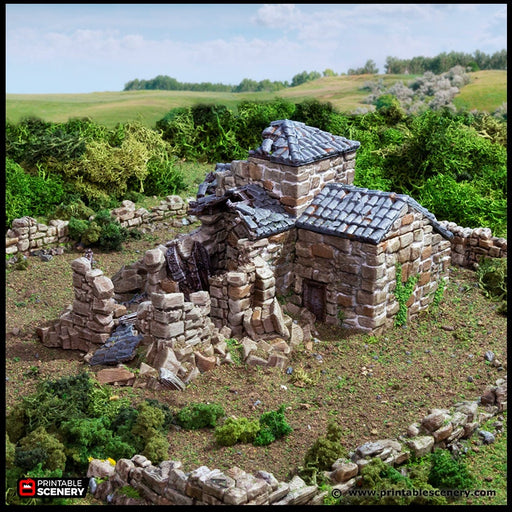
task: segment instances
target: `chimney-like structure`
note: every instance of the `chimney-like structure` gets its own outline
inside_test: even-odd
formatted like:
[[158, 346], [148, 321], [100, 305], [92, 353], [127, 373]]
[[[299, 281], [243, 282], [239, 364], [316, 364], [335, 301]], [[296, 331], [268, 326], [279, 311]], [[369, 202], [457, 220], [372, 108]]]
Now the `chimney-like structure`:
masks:
[[[263, 141], [260, 147], [249, 152], [249, 158], [244, 161], [232, 161], [228, 178], [224, 183], [221, 176], [216, 195], [221, 195], [229, 188], [255, 183], [263, 187], [273, 197], [278, 199], [288, 213], [296, 217], [300, 216], [327, 183], [336, 182], [351, 185], [354, 179], [355, 165], [355, 153], [361, 143], [308, 126], [301, 122], [286, 120], [273, 121], [262, 133]], [[217, 173], [218, 177], [224, 173]]]

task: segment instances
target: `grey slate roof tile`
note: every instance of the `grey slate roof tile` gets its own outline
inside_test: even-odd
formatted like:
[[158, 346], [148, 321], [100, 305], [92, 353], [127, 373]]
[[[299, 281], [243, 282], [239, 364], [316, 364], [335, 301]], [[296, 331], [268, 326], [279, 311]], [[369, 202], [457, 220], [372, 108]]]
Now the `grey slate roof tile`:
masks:
[[[336, 236], [350, 238], [361, 241], [376, 244], [382, 240], [402, 212], [409, 206], [419, 211], [431, 221], [434, 228], [446, 238], [452, 238], [453, 234], [442, 226], [431, 213], [407, 195], [385, 192], [336, 183], [331, 183], [326, 185], [296, 222], [296, 226], [302, 228]], [[332, 215], [331, 210], [321, 207], [325, 204], [329, 204], [329, 207], [336, 206], [337, 215]]]
[[[350, 140], [343, 137], [334, 135], [314, 127], [307, 126], [303, 123], [286, 119], [272, 122], [270, 127], [262, 131], [263, 142], [259, 148], [249, 151], [250, 155], [267, 158], [271, 161], [293, 166], [299, 166], [357, 149], [361, 144], [357, 141]], [[271, 139], [271, 144], [267, 141]]]

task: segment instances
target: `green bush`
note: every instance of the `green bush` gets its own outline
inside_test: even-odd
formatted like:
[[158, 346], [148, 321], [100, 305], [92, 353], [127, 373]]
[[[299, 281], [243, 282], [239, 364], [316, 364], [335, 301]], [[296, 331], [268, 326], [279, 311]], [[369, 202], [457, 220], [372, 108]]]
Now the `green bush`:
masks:
[[428, 478], [428, 483], [438, 488], [447, 489], [469, 489], [473, 488], [475, 481], [467, 466], [462, 458], [456, 458], [447, 450], [436, 449], [431, 455], [431, 460], [432, 466]]
[[63, 184], [59, 177], [48, 173], [42, 168], [35, 175], [28, 173], [19, 165], [11, 159], [6, 158], [5, 163], [5, 200], [6, 228], [10, 228], [14, 219], [26, 216], [38, 216], [45, 215], [60, 202], [64, 194]]
[[244, 417], [240, 418], [228, 417], [221, 426], [217, 426], [215, 430], [215, 439], [218, 444], [222, 446], [231, 446], [239, 442], [244, 443], [250, 443], [254, 441], [260, 429], [260, 424], [258, 420], [251, 421]]
[[155, 465], [169, 458], [169, 449], [170, 445], [165, 435], [159, 432], [157, 432], [147, 439], [141, 454], [148, 458]]
[[195, 430], [207, 427], [216, 427], [218, 419], [224, 417], [225, 413], [223, 407], [214, 403], [209, 404], [201, 403], [193, 403], [182, 408], [176, 415], [176, 422], [182, 427], [189, 430]]
[[486, 296], [496, 301], [507, 300], [507, 258], [483, 258], [479, 263], [476, 272], [480, 288], [481, 288]]
[[109, 210], [101, 210], [90, 220], [77, 219], [73, 217], [70, 218], [68, 226], [69, 234], [70, 238], [81, 243], [85, 246], [97, 246], [103, 249], [115, 251], [120, 249], [129, 236], [129, 230], [120, 225], [118, 221], [112, 218]]
[[[412, 479], [384, 462], [379, 458], [374, 458], [361, 469], [361, 478], [358, 484], [358, 488], [374, 491], [363, 496], [344, 496], [340, 501], [340, 505], [390, 505], [394, 506], [411, 505], [442, 505], [448, 503], [443, 496], [435, 496], [434, 487], [419, 477]], [[413, 490], [421, 490], [425, 492], [414, 495]]]
[[142, 453], [156, 463], [167, 458], [169, 445], [165, 435], [173, 417], [169, 407], [155, 400], [144, 400], [135, 409], [127, 398], [113, 400], [110, 387], [101, 385], [85, 372], [75, 376], [64, 377], [55, 381], [41, 381], [35, 394], [24, 397], [22, 401], [10, 411], [6, 418], [6, 446], [12, 458], [12, 449], [14, 445], [14, 457], [11, 477], [15, 478], [24, 471], [32, 470], [40, 464], [43, 470], [59, 468], [74, 474], [82, 474], [87, 467], [89, 457], [104, 459], [110, 457], [115, 459], [130, 458], [137, 453]]
[[277, 411], [263, 412], [259, 419], [260, 429], [254, 440], [254, 444], [257, 446], [262, 446], [270, 444], [272, 442], [285, 436], [292, 431], [292, 427], [288, 423], [284, 415], [285, 406], [283, 404]]
[[[42, 462], [42, 468], [52, 470], [60, 469], [64, 470], [66, 461], [65, 446], [54, 435], [49, 434], [41, 425], [19, 441], [19, 446], [22, 451], [30, 451], [35, 457], [31, 466], [25, 469], [32, 469]], [[25, 460], [26, 464], [30, 466], [30, 461]], [[39, 450], [43, 453], [41, 461], [41, 454]]]
[[329, 471], [336, 460], [347, 455], [347, 451], [340, 442], [340, 438], [342, 434], [342, 430], [333, 419], [328, 424], [326, 434], [319, 437], [307, 451], [304, 460], [304, 465], [301, 470], [301, 475], [312, 483], [316, 483], [318, 474], [322, 471]]

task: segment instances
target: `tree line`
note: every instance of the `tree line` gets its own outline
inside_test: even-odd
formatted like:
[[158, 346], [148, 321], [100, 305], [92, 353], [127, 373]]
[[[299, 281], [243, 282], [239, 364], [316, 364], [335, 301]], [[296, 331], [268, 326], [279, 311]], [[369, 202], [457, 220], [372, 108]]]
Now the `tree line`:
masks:
[[451, 68], [457, 66], [462, 66], [469, 69], [469, 71], [488, 70], [507, 70], [507, 50], [504, 49], [491, 55], [486, 54], [480, 50], [476, 50], [473, 54], [458, 52], [442, 53], [434, 57], [426, 57], [420, 56], [409, 59], [401, 59], [394, 57], [387, 57], [385, 67], [385, 74], [422, 74], [429, 71], [435, 74], [439, 74], [447, 72]]
[[[227, 92], [235, 93], [248, 92], [275, 92], [288, 87], [293, 87], [324, 77], [336, 76], [340, 75], [329, 68], [321, 73], [317, 71], [303, 71], [293, 76], [291, 82], [285, 81], [273, 81], [266, 79], [259, 81], [245, 78], [237, 85], [230, 85], [219, 83], [203, 82], [199, 83], [181, 82], [174, 78], [166, 75], [159, 75], [149, 80], [137, 78], [126, 83], [122, 91], [145, 90], [157, 90]], [[442, 53], [432, 58], [420, 56], [409, 59], [401, 59], [390, 56], [386, 57], [385, 74], [422, 74], [429, 71], [438, 74], [447, 72], [455, 66], [462, 66], [470, 71], [497, 69], [507, 70], [507, 53], [505, 49], [490, 55], [486, 54], [477, 49], [472, 55], [461, 52]], [[368, 59], [363, 67], [348, 69], [346, 75], [373, 74], [378, 74], [379, 70], [373, 60]]]

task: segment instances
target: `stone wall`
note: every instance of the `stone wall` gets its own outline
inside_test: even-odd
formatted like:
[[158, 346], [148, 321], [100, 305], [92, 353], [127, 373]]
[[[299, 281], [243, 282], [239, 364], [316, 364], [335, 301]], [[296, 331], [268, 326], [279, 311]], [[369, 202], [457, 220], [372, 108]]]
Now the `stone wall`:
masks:
[[74, 301], [51, 327], [38, 327], [37, 332], [44, 346], [78, 350], [87, 352], [102, 345], [108, 340], [114, 326], [114, 319], [122, 315], [127, 310], [114, 301], [114, 287], [112, 281], [98, 269], [92, 269], [90, 260], [82, 257], [72, 261], [73, 275], [72, 279], [74, 294]]
[[11, 229], [6, 232], [6, 255], [12, 255], [46, 247], [49, 247], [69, 242], [68, 221], [58, 220], [53, 220], [47, 225], [38, 222], [32, 217], [28, 216], [13, 220]]
[[[70, 221], [64, 220], [51, 220], [48, 225], [39, 223], [33, 218], [28, 216], [13, 220], [11, 229], [6, 232], [6, 254], [13, 255], [36, 249], [46, 248], [70, 242], [68, 225]], [[183, 218], [187, 215], [188, 203], [179, 196], [172, 195], [167, 197], [149, 211], [144, 208], [136, 208], [133, 202], [126, 200], [122, 202], [122, 206], [111, 211], [112, 217], [120, 222], [121, 226], [128, 228], [133, 228], [145, 226], [173, 217], [178, 219]]]
[[408, 314], [412, 317], [429, 305], [440, 280], [448, 279], [448, 269], [450, 262], [450, 243], [439, 234], [433, 232], [431, 224], [418, 211], [410, 210], [398, 219], [390, 231], [390, 236], [377, 245], [370, 244], [299, 229], [296, 247], [296, 277], [291, 302], [304, 306], [304, 283], [308, 280], [325, 286], [326, 293], [325, 322], [333, 324], [339, 323], [341, 315], [344, 325], [351, 328], [375, 332], [392, 327], [399, 305], [395, 296], [396, 280], [396, 263], [401, 264], [403, 282], [410, 276], [419, 275], [419, 279], [408, 303]]
[[507, 239], [492, 236], [492, 231], [488, 228], [464, 228], [452, 222], [444, 221], [440, 223], [455, 235], [451, 242], [452, 258], [452, 264], [457, 266], [474, 269], [479, 260], [484, 257], [503, 258], [507, 257]]
[[272, 197], [279, 199], [287, 211], [292, 215], [299, 216], [327, 183], [334, 182], [353, 184], [355, 169], [355, 150], [333, 158], [317, 161], [313, 163], [297, 167], [287, 166], [256, 157], [250, 157], [246, 160], [234, 161], [224, 170], [220, 169], [216, 171], [217, 181], [216, 195], [223, 195], [226, 190], [251, 183], [255, 183], [264, 187]]
[[[90, 462], [87, 477], [91, 478], [90, 489], [95, 498], [116, 505], [322, 505], [329, 491], [323, 491], [315, 485], [308, 485], [298, 476], [294, 476], [289, 482], [279, 481], [269, 472], [262, 470], [250, 474], [237, 467], [222, 471], [201, 466], [190, 472], [184, 472], [182, 462], [168, 460], [155, 465], [143, 455], [136, 455], [130, 459], [121, 459], [113, 466], [108, 462], [95, 459]], [[479, 400], [456, 403], [451, 409], [431, 408], [422, 420], [409, 426], [406, 433], [395, 439], [383, 439], [364, 443], [349, 453], [349, 457], [335, 460], [330, 471], [324, 473], [333, 488], [343, 494], [355, 486], [360, 478], [361, 470], [374, 458], [380, 458], [385, 463], [397, 468], [412, 456], [421, 457], [437, 449], [448, 449], [454, 453], [459, 453], [464, 450], [461, 440], [466, 440], [478, 433], [481, 443], [488, 444], [494, 442], [494, 434], [478, 429], [483, 423], [507, 409], [507, 375], [488, 386]], [[140, 498], [129, 498], [122, 491], [127, 485], [138, 492]], [[501, 429], [499, 420], [495, 426], [497, 433]], [[106, 479], [98, 484], [96, 478]]]

